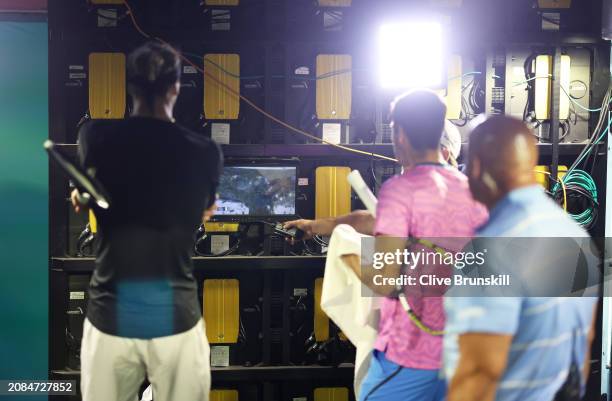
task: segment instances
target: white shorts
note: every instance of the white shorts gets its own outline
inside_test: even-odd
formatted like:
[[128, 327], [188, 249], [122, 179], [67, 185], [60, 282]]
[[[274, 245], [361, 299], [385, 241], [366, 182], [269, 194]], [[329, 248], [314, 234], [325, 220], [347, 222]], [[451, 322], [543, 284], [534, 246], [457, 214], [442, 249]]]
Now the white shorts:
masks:
[[146, 377], [151, 384], [156, 401], [170, 401], [181, 400], [208, 401], [210, 390], [210, 350], [205, 331], [203, 319], [191, 329], [180, 334], [150, 339], [137, 339], [120, 337], [106, 334], [96, 329], [86, 318], [84, 325], [81, 349], [81, 389], [83, 401], [137, 401], [138, 392]]

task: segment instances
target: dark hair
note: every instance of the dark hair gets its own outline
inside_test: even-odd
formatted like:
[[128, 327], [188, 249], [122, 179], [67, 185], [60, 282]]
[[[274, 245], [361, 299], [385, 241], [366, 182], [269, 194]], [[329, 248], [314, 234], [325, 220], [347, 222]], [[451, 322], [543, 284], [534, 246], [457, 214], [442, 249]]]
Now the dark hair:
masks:
[[137, 96], [145, 99], [152, 108], [156, 96], [165, 96], [170, 87], [180, 80], [181, 70], [180, 56], [171, 46], [155, 42], [148, 42], [131, 52], [128, 58], [127, 70], [128, 90], [132, 96]]
[[418, 89], [407, 93], [399, 97], [393, 102], [391, 110], [391, 119], [395, 126], [401, 127], [404, 131], [411, 145], [417, 152], [421, 152], [429, 150], [438, 149], [440, 144], [440, 140], [444, 129], [446, 111], [446, 107], [442, 100], [435, 92], [424, 89]]

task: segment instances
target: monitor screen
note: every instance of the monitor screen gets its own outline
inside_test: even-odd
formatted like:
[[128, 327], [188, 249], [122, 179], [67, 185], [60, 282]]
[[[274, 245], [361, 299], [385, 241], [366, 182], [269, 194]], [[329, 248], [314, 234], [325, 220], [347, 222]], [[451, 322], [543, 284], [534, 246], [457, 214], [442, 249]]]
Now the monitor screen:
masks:
[[225, 216], [261, 216], [296, 215], [296, 184], [297, 168], [293, 166], [254, 166], [225, 166], [221, 177], [218, 192], [217, 208], [216, 215]]

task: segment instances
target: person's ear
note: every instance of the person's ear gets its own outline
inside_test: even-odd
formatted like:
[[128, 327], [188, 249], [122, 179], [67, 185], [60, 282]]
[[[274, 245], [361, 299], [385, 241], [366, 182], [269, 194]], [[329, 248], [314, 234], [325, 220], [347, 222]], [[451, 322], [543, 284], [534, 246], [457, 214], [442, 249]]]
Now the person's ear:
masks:
[[444, 146], [440, 146], [442, 157], [444, 161], [449, 162], [450, 158], [450, 151]]
[[481, 163], [479, 159], [475, 157], [469, 159], [467, 164], [466, 171], [467, 176], [472, 179], [475, 180], [480, 178], [481, 170]]
[[181, 86], [180, 81], [177, 81], [173, 86], [174, 93], [177, 97], [180, 93], [180, 88]]

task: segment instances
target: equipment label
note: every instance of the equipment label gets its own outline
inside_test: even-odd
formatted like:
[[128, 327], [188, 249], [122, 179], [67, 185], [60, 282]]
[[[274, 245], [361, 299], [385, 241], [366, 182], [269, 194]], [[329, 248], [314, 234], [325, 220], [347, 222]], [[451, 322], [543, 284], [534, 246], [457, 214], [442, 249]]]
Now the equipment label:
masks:
[[324, 123], [322, 128], [323, 132], [323, 140], [333, 144], [339, 144], [341, 141], [341, 124], [333, 123]]
[[294, 288], [293, 292], [293, 296], [300, 297], [302, 297], [307, 296], [308, 292], [309, 291], [305, 288]]
[[71, 291], [70, 294], [69, 299], [72, 300], [84, 300], [85, 298], [85, 292], [83, 291]]
[[309, 184], [309, 179], [306, 177], [301, 177], [303, 178], [298, 178], [298, 186], [308, 186]]
[[229, 346], [212, 346], [210, 351], [211, 361], [211, 367], [229, 367]]
[[211, 235], [211, 253], [214, 255], [220, 254], [229, 250], [229, 235]]
[[219, 144], [230, 144], [230, 124], [222, 123], [212, 123], [211, 132], [211, 136], [213, 140]]

